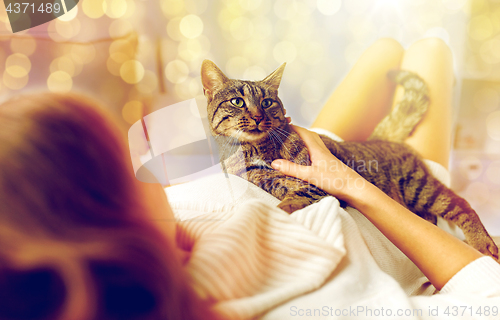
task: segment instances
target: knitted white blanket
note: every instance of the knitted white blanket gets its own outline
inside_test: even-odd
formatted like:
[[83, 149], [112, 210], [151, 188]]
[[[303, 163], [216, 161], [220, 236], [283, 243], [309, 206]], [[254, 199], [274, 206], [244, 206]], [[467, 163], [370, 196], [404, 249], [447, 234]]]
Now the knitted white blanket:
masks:
[[[391, 243], [361, 214], [352, 208], [342, 209], [335, 198], [328, 197], [291, 215], [275, 207], [280, 202], [259, 188], [236, 176], [227, 179], [221, 174], [165, 189], [176, 217], [182, 220], [178, 225], [178, 246], [192, 250], [192, 256], [186, 267], [194, 279], [195, 287], [202, 297], [219, 301], [214, 307], [232, 319], [253, 318], [273, 309], [265, 318], [285, 319], [304, 302], [339, 307], [351, 306], [368, 297], [380, 299], [384, 293], [404, 297], [414, 294], [432, 294], [435, 290], [416, 266]], [[304, 294], [313, 291], [304, 301]], [[329, 292], [325, 297], [324, 290]]]

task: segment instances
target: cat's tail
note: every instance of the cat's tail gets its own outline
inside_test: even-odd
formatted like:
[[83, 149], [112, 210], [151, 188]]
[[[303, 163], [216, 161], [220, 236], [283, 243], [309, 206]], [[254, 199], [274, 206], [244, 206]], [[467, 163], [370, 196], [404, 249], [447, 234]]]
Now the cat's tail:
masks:
[[388, 73], [388, 77], [404, 88], [404, 94], [401, 100], [397, 103], [393, 109], [376, 127], [368, 140], [382, 140], [398, 142], [402, 142], [411, 135], [416, 125], [420, 122], [428, 108], [429, 104], [429, 95], [427, 86], [423, 79], [413, 72], [402, 70], [393, 70]]

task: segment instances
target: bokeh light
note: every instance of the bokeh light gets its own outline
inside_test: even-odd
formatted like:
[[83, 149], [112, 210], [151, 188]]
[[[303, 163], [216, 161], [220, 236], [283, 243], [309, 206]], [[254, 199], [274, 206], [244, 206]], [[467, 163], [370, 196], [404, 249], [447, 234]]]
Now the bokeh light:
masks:
[[2, 79], [4, 84], [8, 89], [15, 90], [19, 90], [23, 88], [27, 85], [29, 78], [28, 74], [22, 77], [15, 77], [5, 70], [3, 74], [3, 78]]
[[118, 52], [111, 54], [108, 58], [106, 64], [107, 69], [112, 75], [116, 76], [120, 76], [120, 69], [122, 65], [124, 62], [129, 60], [129, 58], [126, 54], [119, 52]]
[[167, 18], [178, 15], [182, 13], [184, 9], [184, 1], [182, 0], [164, 0], [159, 2], [162, 10], [164, 14]]
[[469, 34], [471, 38], [478, 41], [482, 41], [488, 38], [493, 34], [494, 28], [492, 23], [488, 15], [484, 14], [472, 18], [469, 23], [468, 30]]
[[176, 41], [181, 41], [183, 36], [181, 33], [180, 28], [181, 18], [177, 17], [170, 20], [167, 25], [167, 33], [170, 38]]
[[123, 106], [122, 111], [122, 116], [125, 121], [130, 124], [132, 124], [141, 119], [144, 115], [144, 107], [141, 101], [135, 101], [133, 100], [128, 102]]
[[81, 24], [79, 20], [79, 19], [76, 18], [69, 21], [65, 21], [57, 19], [53, 20], [53, 22], [55, 25], [55, 29], [58, 35], [66, 39], [69, 39], [75, 36], [80, 33], [81, 28]]
[[95, 19], [99, 18], [105, 14], [104, 1], [105, 0], [82, 0], [82, 4], [81, 6], [84, 13], [89, 17]]
[[50, 91], [55, 92], [69, 92], [71, 89], [73, 84], [71, 76], [67, 73], [63, 71], [56, 71], [52, 73], [48, 76], [47, 82], [47, 86]]
[[179, 25], [179, 29], [181, 34], [187, 38], [193, 39], [194, 38], [198, 37], [203, 31], [204, 26], [202, 21], [199, 16], [192, 14], [191, 14], [182, 18]]
[[83, 68], [83, 65], [76, 62], [69, 56], [63, 56], [53, 60], [50, 65], [50, 72], [53, 73], [57, 71], [63, 71], [72, 77], [79, 75]]
[[200, 36], [195, 39], [187, 39], [180, 42], [178, 49], [180, 57], [187, 61], [198, 59], [200, 57], [206, 56], [210, 49], [210, 43], [207, 38], [203, 36]]
[[480, 47], [480, 55], [483, 60], [487, 63], [492, 64], [496, 64], [500, 63], [500, 36], [499, 36], [483, 43]]
[[5, 64], [5, 72], [12, 77], [17, 78], [25, 78], [31, 70], [31, 62], [29, 58], [25, 55], [19, 53], [15, 53], [6, 58]]
[[253, 35], [254, 31], [254, 27], [253, 22], [249, 19], [245, 17], [238, 17], [231, 22], [230, 27], [230, 31], [233, 38], [240, 41], [243, 41], [248, 39]]
[[186, 63], [181, 60], [175, 60], [168, 63], [165, 69], [165, 75], [168, 80], [173, 83], [180, 83], [186, 80], [188, 76], [189, 72], [189, 68]]
[[122, 0], [106, 0], [103, 4], [103, 8], [105, 9], [105, 13], [108, 17], [116, 19], [119, 18], [123, 17], [127, 11], [128, 5], [128, 1]]
[[120, 75], [123, 80], [127, 83], [131, 84], [135, 84], [142, 80], [143, 77], [145, 72], [142, 63], [136, 60], [128, 60], [121, 65], [120, 70]]
[[251, 11], [258, 9], [263, 1], [264, 0], [238, 0], [241, 7], [246, 10]]
[[190, 78], [186, 78], [186, 80], [180, 83], [175, 84], [175, 91], [176, 93], [181, 99], [186, 100], [191, 98], [197, 94], [200, 87], [198, 84], [199, 79]]
[[110, 56], [114, 54], [119, 53], [125, 56], [129, 59], [133, 59], [135, 55], [135, 50], [136, 52], [134, 45], [129, 41], [123, 39], [119, 39], [112, 42], [109, 48], [109, 52]]
[[[329, 16], [333, 15], [339, 11], [343, 2], [340, 0], [318, 0], [317, 3], [317, 7], [319, 12], [325, 15]], [[350, 1], [345, 1], [347, 2], [351, 2], [354, 0], [348, 0]]]

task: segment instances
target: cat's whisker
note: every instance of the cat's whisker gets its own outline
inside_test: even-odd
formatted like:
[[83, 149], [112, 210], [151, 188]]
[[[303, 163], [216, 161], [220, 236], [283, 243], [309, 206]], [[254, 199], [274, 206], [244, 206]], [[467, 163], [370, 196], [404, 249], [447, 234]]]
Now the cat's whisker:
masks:
[[274, 136], [271, 131], [267, 132], [269, 133], [270, 140], [273, 144], [274, 148], [274, 150], [278, 150], [277, 149]]
[[[226, 139], [223, 144], [222, 143], [221, 150], [219, 150], [223, 153], [227, 147], [231, 144], [232, 140], [231, 141], [232, 136], [224, 136], [222, 137]], [[221, 138], [220, 140], [222, 140]]]
[[[290, 140], [289, 133], [282, 129], [278, 128], [276, 128], [283, 132], [287, 133], [286, 135], [287, 139], [294, 147], [297, 153], [299, 153], [300, 152], [298, 147], [296, 143], [291, 139]], [[284, 133], [280, 133], [283, 134], [284, 136]], [[277, 131], [278, 133], [280, 132], [278, 131]]]
[[230, 127], [227, 127], [225, 130], [225, 131], [229, 131], [228, 130], [238, 126], [240, 126], [240, 124], [238, 123]]
[[288, 147], [286, 146], [284, 141], [276, 134], [278, 132], [273, 132], [273, 134], [278, 140], [281, 144], [282, 147], [286, 150], [288, 154], [290, 159], [292, 158], [292, 155]]
[[275, 138], [273, 133], [271, 132], [269, 132], [269, 136], [271, 141], [272, 141], [274, 148], [274, 150], [277, 150], [276, 142], [277, 142], [276, 138]]
[[[280, 134], [286, 138], [286, 140], [284, 141], [289, 141], [294, 147], [297, 154], [299, 153], [299, 150], [297, 146], [294, 141], [289, 138], [289, 133], [284, 130], [280, 128], [275, 128], [274, 132], [276, 133], [274, 134]], [[283, 145], [286, 149], [285, 142], [283, 142]], [[290, 157], [291, 155], [289, 151]]]

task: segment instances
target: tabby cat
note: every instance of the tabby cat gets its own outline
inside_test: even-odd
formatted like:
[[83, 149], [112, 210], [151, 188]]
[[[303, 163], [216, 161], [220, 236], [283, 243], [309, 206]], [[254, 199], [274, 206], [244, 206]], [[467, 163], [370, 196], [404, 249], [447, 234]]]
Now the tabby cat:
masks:
[[[285, 159], [303, 165], [310, 165], [308, 150], [298, 135], [288, 124], [283, 105], [277, 94], [285, 63], [261, 81], [251, 81], [228, 79], [212, 61], [206, 60], [202, 63], [201, 74], [204, 93], [207, 99], [208, 118], [212, 133], [220, 148], [221, 162], [229, 173], [239, 176], [260, 187], [282, 201], [278, 207], [290, 213], [318, 201], [329, 194], [315, 186], [298, 179], [284, 175], [270, 166], [274, 159]], [[357, 170], [359, 174], [382, 190], [391, 197], [421, 217], [435, 223], [438, 216], [454, 223], [461, 228], [468, 243], [484, 254], [498, 258], [498, 249], [482, 224], [478, 216], [468, 203], [440, 182], [431, 174], [416, 152], [403, 142], [420, 120], [429, 104], [426, 84], [416, 75], [405, 70], [391, 73], [392, 78], [406, 89], [404, 96], [394, 109], [375, 129], [368, 141], [360, 142], [338, 142], [324, 136], [320, 136], [329, 150], [340, 160], [348, 165], [373, 158], [378, 164], [377, 170]]]

